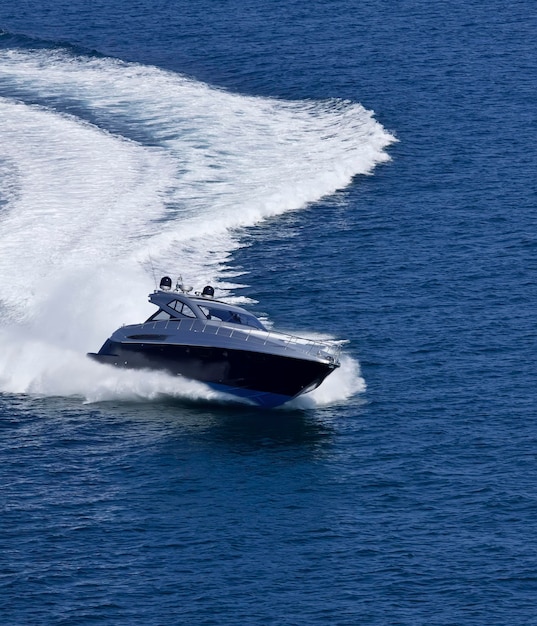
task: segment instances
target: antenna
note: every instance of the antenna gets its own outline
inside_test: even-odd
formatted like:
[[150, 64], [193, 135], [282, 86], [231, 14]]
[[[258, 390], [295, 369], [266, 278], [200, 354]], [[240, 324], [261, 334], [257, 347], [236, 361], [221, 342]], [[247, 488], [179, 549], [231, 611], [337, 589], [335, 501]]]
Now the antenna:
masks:
[[156, 291], [158, 284], [152, 257], [150, 256], [152, 255], [148, 254], [151, 270], [153, 277], [155, 288]]

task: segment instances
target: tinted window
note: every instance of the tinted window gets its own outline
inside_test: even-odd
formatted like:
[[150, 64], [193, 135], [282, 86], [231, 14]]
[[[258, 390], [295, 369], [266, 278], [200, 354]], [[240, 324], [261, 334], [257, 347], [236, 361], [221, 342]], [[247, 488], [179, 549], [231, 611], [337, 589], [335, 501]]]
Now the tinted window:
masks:
[[186, 304], [178, 300], [174, 300], [167, 304], [169, 307], [174, 309], [180, 316], [184, 316], [192, 318], [195, 318], [196, 316], [191, 308]]
[[147, 321], [168, 320], [171, 318], [170, 314], [162, 310], [159, 310], [159, 311], [151, 316]]
[[264, 329], [261, 323], [254, 316], [242, 311], [241, 312], [237, 312], [227, 309], [213, 306], [201, 305], [200, 308], [207, 318], [218, 321], [223, 321], [229, 323], [239, 324], [251, 326], [260, 329]]

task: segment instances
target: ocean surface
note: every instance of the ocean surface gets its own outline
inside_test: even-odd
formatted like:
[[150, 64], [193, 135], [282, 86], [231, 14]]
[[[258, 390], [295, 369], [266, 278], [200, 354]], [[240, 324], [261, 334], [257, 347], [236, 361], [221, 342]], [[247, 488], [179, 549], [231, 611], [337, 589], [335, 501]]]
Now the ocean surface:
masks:
[[[0, 623], [8, 625], [396, 625], [537, 625], [537, 10], [534, 2], [293, 0], [242, 1], [83, 0], [16, 0], [0, 3]], [[243, 305], [280, 330], [344, 342], [342, 365], [317, 391], [277, 410], [258, 410], [192, 383], [157, 373], [114, 372], [87, 359], [119, 325], [143, 320], [153, 311], [146, 298], [160, 275], [181, 276], [196, 287], [213, 284], [218, 296]]]

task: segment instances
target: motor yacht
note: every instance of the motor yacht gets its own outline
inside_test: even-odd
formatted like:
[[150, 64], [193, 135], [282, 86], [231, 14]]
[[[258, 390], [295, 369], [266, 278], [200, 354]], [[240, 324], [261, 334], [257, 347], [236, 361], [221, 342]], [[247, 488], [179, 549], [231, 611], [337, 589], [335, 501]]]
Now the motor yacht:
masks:
[[193, 294], [178, 281], [174, 290], [170, 278], [166, 276], [161, 280], [159, 288], [149, 295], [149, 300], [158, 310], [143, 323], [122, 326], [107, 339], [99, 351], [88, 355], [98, 362], [122, 368], [157, 370], [202, 382], [219, 391], [246, 399], [259, 406], [270, 408], [278, 406], [300, 395], [315, 390], [339, 365], [339, 347], [330, 343], [311, 340], [267, 329], [257, 317], [240, 307], [215, 299], [213, 286], [206, 286], [202, 291]]

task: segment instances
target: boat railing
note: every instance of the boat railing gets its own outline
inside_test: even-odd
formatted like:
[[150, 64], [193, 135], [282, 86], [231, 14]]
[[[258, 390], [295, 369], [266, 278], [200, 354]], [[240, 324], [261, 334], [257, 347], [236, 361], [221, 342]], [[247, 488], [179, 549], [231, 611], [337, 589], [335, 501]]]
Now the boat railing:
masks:
[[309, 339], [275, 331], [267, 331], [251, 327], [227, 324], [211, 324], [198, 319], [186, 319], [182, 320], [174, 320], [145, 322], [141, 327], [165, 330], [171, 328], [183, 330], [190, 332], [216, 335], [231, 338], [235, 341], [251, 344], [264, 345], [269, 343], [278, 345], [283, 350], [298, 350], [304, 354], [338, 362], [341, 350], [341, 346], [337, 343], [324, 340]]

